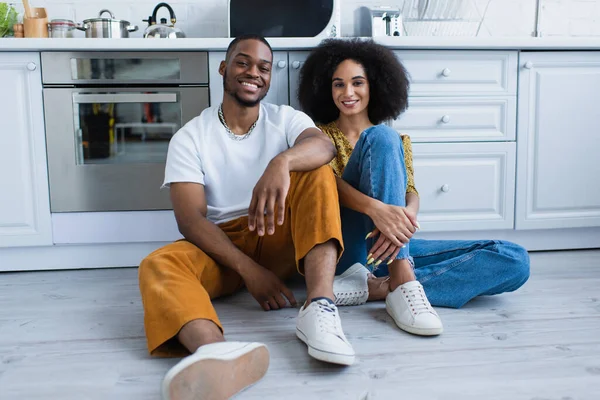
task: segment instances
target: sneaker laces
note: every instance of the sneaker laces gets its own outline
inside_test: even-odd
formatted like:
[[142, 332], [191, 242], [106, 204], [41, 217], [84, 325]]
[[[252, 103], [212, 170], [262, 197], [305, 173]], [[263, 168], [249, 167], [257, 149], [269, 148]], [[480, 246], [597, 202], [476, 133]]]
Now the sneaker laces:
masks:
[[326, 332], [335, 334], [337, 336], [341, 337], [340, 333], [339, 335], [340, 328], [338, 324], [337, 311], [337, 307], [324, 300], [319, 300], [316, 302], [317, 308], [317, 320], [320, 328], [322, 332]]
[[410, 309], [412, 310], [413, 315], [417, 315], [423, 313], [429, 312], [435, 314], [436, 314], [428, 300], [425, 294], [421, 285], [419, 285], [407, 290], [408, 289], [403, 288], [402, 291], [408, 301]]

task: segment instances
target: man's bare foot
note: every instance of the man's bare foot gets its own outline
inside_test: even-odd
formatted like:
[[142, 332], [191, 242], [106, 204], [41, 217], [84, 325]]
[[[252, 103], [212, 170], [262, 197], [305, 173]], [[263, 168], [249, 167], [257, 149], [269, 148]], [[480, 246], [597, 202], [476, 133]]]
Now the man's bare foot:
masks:
[[369, 295], [367, 301], [376, 301], [385, 300], [386, 297], [390, 290], [389, 287], [389, 277], [382, 277], [378, 278], [371, 274], [370, 273], [367, 282], [368, 289]]

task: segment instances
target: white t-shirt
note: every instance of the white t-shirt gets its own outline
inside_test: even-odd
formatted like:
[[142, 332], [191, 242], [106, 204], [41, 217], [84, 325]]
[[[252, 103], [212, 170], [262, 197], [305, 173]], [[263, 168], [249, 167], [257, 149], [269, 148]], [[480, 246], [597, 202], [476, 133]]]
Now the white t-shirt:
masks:
[[265, 170], [269, 162], [277, 155], [293, 146], [299, 135], [307, 128], [315, 127], [314, 123], [307, 115], [288, 106], [280, 106], [261, 102], [256, 128], [246, 139], [239, 141], [232, 140], [218, 118], [218, 106], [207, 108], [200, 115], [189, 122], [174, 135], [169, 144], [163, 188], [175, 182], [192, 182], [204, 185], [208, 208], [207, 219], [215, 223], [221, 223], [247, 215], [253, 189]]

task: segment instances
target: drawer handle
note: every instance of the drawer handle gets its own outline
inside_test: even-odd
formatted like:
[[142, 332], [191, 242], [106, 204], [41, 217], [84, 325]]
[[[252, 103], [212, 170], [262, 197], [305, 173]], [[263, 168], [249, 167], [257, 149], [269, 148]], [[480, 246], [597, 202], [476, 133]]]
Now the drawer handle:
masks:
[[450, 116], [448, 115], [444, 115], [441, 119], [442, 122], [446, 124], [450, 122]]
[[30, 71], [35, 71], [37, 69], [37, 65], [35, 63], [31, 62], [30, 61], [27, 65], [27, 69]]
[[443, 69], [443, 70], [441, 74], [445, 77], [449, 77], [451, 74], [451, 70], [447, 68]]
[[282, 69], [286, 67], [287, 63], [285, 61], [281, 60], [277, 63], [278, 68]]
[[442, 184], [441, 191], [445, 193], [448, 192], [449, 192], [450, 189], [448, 184], [444, 184], [443, 186]]
[[300, 61], [293, 61], [292, 66], [295, 69], [299, 69], [301, 65]]
[[532, 69], [533, 67], [533, 63], [531, 61], [527, 61], [524, 65], [525, 68], [528, 69]]

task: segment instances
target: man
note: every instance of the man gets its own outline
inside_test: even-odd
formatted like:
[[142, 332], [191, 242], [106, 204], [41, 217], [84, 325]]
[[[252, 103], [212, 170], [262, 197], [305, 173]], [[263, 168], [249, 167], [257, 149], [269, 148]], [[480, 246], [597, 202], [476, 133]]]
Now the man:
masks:
[[141, 262], [139, 273], [140, 287], [145, 313], [145, 326], [149, 350], [152, 355], [180, 355], [193, 353], [169, 370], [163, 382], [163, 396], [168, 399], [228, 398], [263, 377], [269, 365], [269, 354], [265, 344], [225, 342], [222, 326], [211, 303], [211, 299], [233, 293], [244, 286], [266, 312], [297, 304], [294, 295], [282, 282], [297, 270], [306, 276], [307, 300], [300, 310], [295, 333], [308, 347], [309, 354], [318, 360], [345, 365], [354, 363], [354, 351], [344, 335], [334, 299], [333, 282], [337, 259], [343, 250], [337, 190], [333, 171], [327, 165], [336, 154], [334, 146], [306, 115], [289, 107], [261, 103], [269, 88], [273, 56], [271, 47], [262, 36], [247, 35], [233, 39], [219, 68], [224, 84], [223, 103], [207, 109], [177, 132], [169, 144], [164, 186], [169, 187], [178, 227], [185, 239], [155, 251]]

